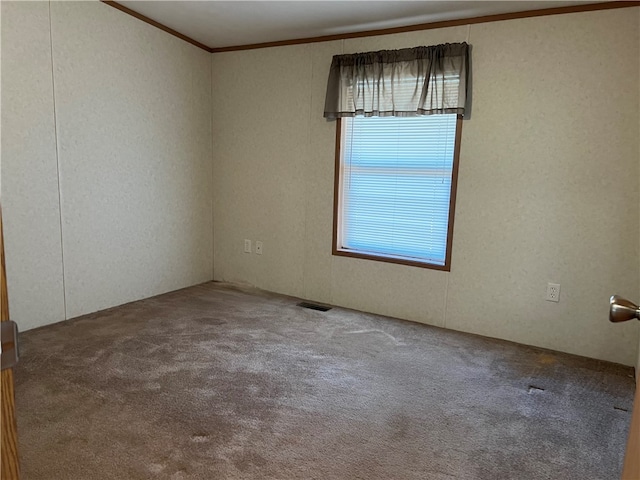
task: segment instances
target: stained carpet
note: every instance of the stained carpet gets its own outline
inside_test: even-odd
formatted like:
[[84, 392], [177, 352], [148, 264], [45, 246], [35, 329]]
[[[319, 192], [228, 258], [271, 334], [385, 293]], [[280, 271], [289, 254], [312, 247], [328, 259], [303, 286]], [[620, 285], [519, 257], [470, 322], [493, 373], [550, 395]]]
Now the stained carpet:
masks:
[[297, 299], [212, 282], [22, 333], [22, 359], [16, 372], [19, 433], [23, 479], [564, 479], [617, 479], [620, 475], [634, 388], [631, 368], [339, 308], [324, 313], [296, 306]]

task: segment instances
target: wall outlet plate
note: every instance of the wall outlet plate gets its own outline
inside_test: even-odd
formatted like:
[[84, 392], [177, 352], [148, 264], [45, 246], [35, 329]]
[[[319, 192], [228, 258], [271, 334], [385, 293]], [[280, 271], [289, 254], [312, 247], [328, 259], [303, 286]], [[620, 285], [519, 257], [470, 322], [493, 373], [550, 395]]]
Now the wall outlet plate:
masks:
[[261, 255], [263, 252], [263, 242], [259, 241], [256, 241], [255, 246], [255, 253], [259, 255]]
[[251, 242], [251, 240], [247, 239], [245, 239], [244, 242], [244, 253], [251, 253], [252, 249]]
[[548, 301], [555, 302], [559, 302], [560, 288], [560, 284], [550, 283], [547, 284], [546, 300]]

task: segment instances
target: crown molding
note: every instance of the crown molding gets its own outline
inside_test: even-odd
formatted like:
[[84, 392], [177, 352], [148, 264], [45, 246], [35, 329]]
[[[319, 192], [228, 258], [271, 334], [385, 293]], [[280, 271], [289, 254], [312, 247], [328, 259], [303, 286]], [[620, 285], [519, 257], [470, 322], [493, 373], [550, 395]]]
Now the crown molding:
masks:
[[314, 43], [363, 37], [385, 35], [466, 25], [536, 17], [603, 10], [634, 7], [640, 6], [640, 1], [614, 1], [532, 10], [459, 19], [417, 24], [407, 26], [348, 33], [259, 43], [213, 48], [199, 42], [141, 14], [134, 11], [114, 1], [99, 0], [103, 3], [119, 10], [168, 33], [210, 53], [217, 53], [274, 47], [302, 44]]

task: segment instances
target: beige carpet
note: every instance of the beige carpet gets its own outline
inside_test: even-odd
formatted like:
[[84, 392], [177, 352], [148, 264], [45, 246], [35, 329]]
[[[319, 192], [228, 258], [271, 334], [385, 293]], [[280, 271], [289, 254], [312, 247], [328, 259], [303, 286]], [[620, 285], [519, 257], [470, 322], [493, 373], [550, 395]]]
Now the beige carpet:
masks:
[[22, 359], [16, 373], [19, 434], [24, 479], [448, 479], [619, 479], [634, 387], [631, 368], [338, 308], [324, 313], [296, 307], [297, 299], [208, 283], [21, 334]]

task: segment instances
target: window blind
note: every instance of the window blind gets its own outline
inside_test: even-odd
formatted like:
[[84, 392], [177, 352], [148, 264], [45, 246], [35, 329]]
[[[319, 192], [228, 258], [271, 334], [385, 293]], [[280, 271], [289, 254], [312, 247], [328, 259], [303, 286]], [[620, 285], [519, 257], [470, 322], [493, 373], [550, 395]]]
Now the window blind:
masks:
[[457, 119], [455, 114], [408, 117], [355, 117], [342, 119], [342, 183], [341, 187], [342, 211], [340, 222], [340, 248], [360, 252], [444, 265], [446, 256], [449, 210]]

